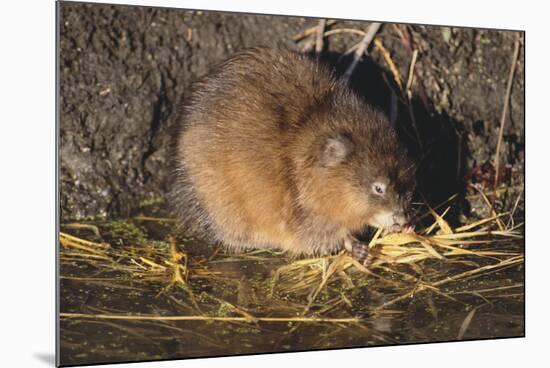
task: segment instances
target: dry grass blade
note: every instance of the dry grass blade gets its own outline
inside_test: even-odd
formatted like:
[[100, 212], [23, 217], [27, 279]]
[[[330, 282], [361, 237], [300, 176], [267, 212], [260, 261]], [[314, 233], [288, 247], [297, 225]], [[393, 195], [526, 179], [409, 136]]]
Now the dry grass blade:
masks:
[[417, 293], [427, 289], [436, 287], [468, 277], [482, 273], [486, 271], [515, 265], [523, 262], [523, 256], [517, 256], [500, 262], [496, 264], [485, 266], [456, 275], [450, 276], [436, 282], [429, 284], [420, 283], [413, 289], [375, 308], [375, 310], [381, 310], [387, 307], [412, 296]]
[[502, 112], [501, 117], [498, 140], [497, 141], [494, 164], [495, 168], [495, 174], [493, 186], [494, 190], [497, 187], [499, 178], [500, 162], [500, 149], [502, 142], [504, 131], [504, 126], [507, 116], [512, 85], [520, 49], [521, 45], [521, 34], [522, 33], [518, 32], [514, 45], [514, 49], [511, 64], [510, 70], [507, 83], [506, 92], [504, 100], [504, 104]]
[[380, 40], [376, 39], [373, 41], [376, 48], [381, 52], [384, 59], [390, 69], [391, 72], [394, 78], [395, 82], [401, 91], [401, 93], [403, 88], [402, 83], [402, 79], [399, 70], [393, 61], [389, 52], [384, 46]]
[[229, 317], [207, 316], [170, 316], [148, 315], [126, 315], [104, 314], [65, 313], [60, 313], [60, 318], [83, 319], [94, 319], [147, 321], [211, 321], [234, 322], [271, 322], [278, 323], [299, 322], [322, 323], [358, 323], [362, 320], [358, 318], [330, 318], [308, 317], [255, 317], [252, 319], [248, 317]]
[[71, 229], [86, 229], [91, 230], [94, 234], [95, 235], [100, 238], [101, 236], [99, 229], [97, 226], [89, 224], [73, 223], [68, 223], [70, 224], [65, 224], [61, 225], [62, 228]]
[[111, 258], [109, 256], [97, 254], [80, 253], [76, 252], [68, 252], [64, 251], [62, 261], [80, 261], [83, 259], [89, 259], [100, 260], [111, 261]]
[[134, 220], [141, 221], [158, 222], [163, 223], [167, 222], [168, 223], [176, 223], [177, 221], [176, 219], [170, 218], [165, 218], [146, 216], [137, 216], [133, 218]]
[[508, 214], [508, 212], [507, 212], [497, 215], [493, 216], [483, 219], [480, 220], [467, 225], [462, 226], [455, 229], [456, 232], [461, 232], [466, 231], [479, 226], [495, 220], [499, 218]]
[[477, 308], [472, 309], [468, 314], [461, 325], [459, 332], [457, 336], [457, 340], [462, 340], [463, 337], [465, 333], [470, 325], [473, 318], [476, 312], [479, 307], [475, 307]]
[[[438, 214], [430, 207], [429, 208], [430, 212], [435, 219], [437, 223], [443, 234], [452, 234], [453, 232], [452, 228], [449, 225], [443, 218], [443, 217]], [[447, 213], [448, 209], [444, 212]]]
[[471, 238], [470, 239], [482, 236], [502, 236], [512, 238], [522, 238], [521, 234], [515, 233], [511, 231], [507, 230], [503, 231], [495, 230], [493, 231], [489, 230], [484, 231], [477, 231], [467, 232], [448, 234], [435, 235], [431, 238], [436, 241], [447, 239], [458, 240], [462, 239]]
[[519, 283], [519, 284], [510, 285], [491, 288], [486, 289], [466, 290], [457, 291], [452, 294], [455, 294], [476, 293], [480, 294], [485, 293], [490, 293], [490, 292], [506, 290], [518, 288], [522, 287], [523, 289], [524, 285], [523, 283]]
[[357, 29], [349, 28], [338, 28], [336, 29], [324, 32], [324, 36], [326, 37], [337, 34], [346, 33], [359, 35], [364, 36], [365, 34], [365, 32], [361, 30]]
[[412, 56], [411, 62], [409, 66], [408, 76], [405, 89], [407, 93], [410, 93], [412, 87], [414, 75], [414, 70], [416, 63], [418, 55], [418, 50], [414, 50]]
[[[170, 249], [172, 258], [173, 274], [172, 280], [169, 286], [178, 285], [185, 285], [187, 280], [188, 275], [188, 271], [187, 262], [188, 261], [187, 254], [180, 252], [177, 248], [176, 240], [172, 237], [169, 238], [170, 245]], [[181, 265], [181, 259], [185, 260], [183, 266]], [[184, 268], [182, 272], [182, 267]]]
[[139, 258], [141, 261], [142, 262], [148, 265], [153, 268], [156, 268], [162, 271], [166, 270], [166, 267], [165, 267], [150, 260], [140, 256]]
[[372, 248], [376, 243], [382, 233], [384, 229], [384, 227], [380, 227], [376, 232], [371, 240], [368, 245], [368, 248]]
[[78, 243], [89, 246], [95, 247], [106, 248], [110, 247], [110, 244], [106, 243], [100, 243], [94, 242], [79, 238], [75, 236], [62, 232], [60, 232], [60, 240], [64, 240], [69, 241], [74, 243]]
[[[424, 231], [424, 234], [427, 235], [431, 234], [434, 229], [438, 226], [440, 226], [441, 229], [441, 225], [437, 218], [436, 218], [433, 224]], [[443, 214], [437, 217], [440, 217], [442, 219], [447, 214], [451, 207], [449, 207], [442, 213]], [[430, 209], [432, 216], [435, 211], [434, 211], [430, 207]]]
[[407, 105], [411, 121], [420, 149], [423, 150], [423, 145], [417, 126], [416, 121], [413, 110], [412, 103], [412, 90], [411, 90], [414, 80], [414, 70], [416, 63], [418, 55], [418, 50], [414, 50], [412, 56], [411, 62], [409, 68], [408, 76], [405, 89], [405, 93], [407, 97], [408, 103]]
[[102, 256], [106, 256], [106, 253], [103, 251], [89, 247], [90, 246], [83, 245], [70, 239], [64, 237], [60, 237], [60, 242], [62, 246], [67, 247], [78, 249], [95, 255]]
[[496, 264], [484, 266], [455, 275], [447, 277], [442, 280], [436, 282], [431, 285], [438, 286], [451, 282], [466, 278], [467, 277], [479, 274], [486, 271], [502, 268], [519, 264], [524, 262], [524, 255], [519, 255], [504, 260]]
[[444, 259], [445, 257], [438, 253], [429, 243], [425, 242], [421, 242], [420, 244], [424, 247], [431, 256], [438, 259]]

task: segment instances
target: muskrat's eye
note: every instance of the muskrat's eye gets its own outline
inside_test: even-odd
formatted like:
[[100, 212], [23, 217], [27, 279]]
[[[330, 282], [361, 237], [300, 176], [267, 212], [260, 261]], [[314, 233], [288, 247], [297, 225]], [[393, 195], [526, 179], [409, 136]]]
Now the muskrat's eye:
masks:
[[380, 196], [385, 194], [386, 188], [385, 184], [376, 182], [376, 183], [373, 184], [372, 189], [375, 194], [380, 195]]

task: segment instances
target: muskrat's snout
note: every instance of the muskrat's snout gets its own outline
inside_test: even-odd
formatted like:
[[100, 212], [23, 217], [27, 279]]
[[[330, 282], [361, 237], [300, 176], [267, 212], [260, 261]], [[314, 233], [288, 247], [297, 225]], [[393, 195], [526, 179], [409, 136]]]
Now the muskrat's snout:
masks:
[[396, 222], [400, 224], [399, 230], [397, 231], [401, 231], [405, 233], [414, 233], [414, 229], [416, 225], [413, 214], [409, 209], [405, 209], [401, 216], [398, 217]]
[[395, 229], [398, 231], [402, 229], [407, 223], [408, 222], [406, 217], [403, 211], [400, 211], [393, 214], [392, 219], [393, 221], [392, 230]]
[[370, 225], [377, 227], [384, 227], [387, 232], [414, 232], [414, 226], [411, 222], [410, 216], [409, 216], [407, 211], [403, 209], [398, 209], [400, 210], [379, 212], [379, 213], [375, 215], [370, 223]]
[[395, 230], [391, 230], [397, 232], [414, 233], [415, 231], [415, 225], [413, 220], [413, 216], [407, 211], [403, 211], [394, 216], [394, 226], [396, 226]]
[[409, 219], [409, 218], [403, 210], [402, 210], [394, 212], [392, 218], [393, 223], [390, 227], [389, 230], [392, 232], [398, 232], [407, 230], [411, 225]]

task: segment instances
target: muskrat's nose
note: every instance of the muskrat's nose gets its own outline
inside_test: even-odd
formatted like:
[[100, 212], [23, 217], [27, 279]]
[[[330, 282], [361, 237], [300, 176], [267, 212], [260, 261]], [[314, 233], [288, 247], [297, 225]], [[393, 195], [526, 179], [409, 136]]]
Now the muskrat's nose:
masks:
[[392, 227], [392, 231], [398, 232], [401, 231], [408, 233], [410, 233], [414, 232], [414, 226], [410, 223], [408, 218], [403, 214], [405, 213], [399, 213], [395, 215], [394, 214], [393, 219], [394, 223]]
[[394, 223], [394, 225], [403, 226], [407, 223], [407, 221], [406, 217], [403, 212], [398, 212], [394, 214], [392, 218]]
[[391, 233], [392, 232], [400, 232], [403, 228], [403, 227], [406, 223], [405, 217], [401, 214], [397, 213], [392, 215], [392, 219], [393, 223], [390, 228]]

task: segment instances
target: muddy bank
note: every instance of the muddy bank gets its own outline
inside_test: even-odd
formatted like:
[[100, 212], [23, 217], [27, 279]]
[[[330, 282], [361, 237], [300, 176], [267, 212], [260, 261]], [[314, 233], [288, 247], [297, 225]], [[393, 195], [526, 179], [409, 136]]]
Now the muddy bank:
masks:
[[[61, 3], [59, 11], [60, 31], [59, 43], [60, 117], [60, 195], [62, 220], [104, 217], [126, 217], [147, 205], [161, 202], [167, 187], [167, 150], [178, 104], [190, 84], [216, 63], [226, 58], [242, 47], [265, 45], [305, 49], [311, 37], [296, 43], [291, 40], [292, 36], [317, 23], [316, 19], [277, 17], [90, 4]], [[425, 178], [438, 177], [437, 189], [439, 198], [463, 189], [465, 181], [472, 180], [472, 170], [493, 158], [516, 34], [512, 32], [415, 26], [399, 28], [387, 23], [377, 37], [389, 53], [405, 83], [413, 49], [419, 51], [413, 86], [414, 113], [423, 144], [422, 148], [412, 146], [425, 161]], [[506, 123], [502, 156], [508, 165], [505, 181], [508, 185], [522, 184], [524, 155], [523, 74], [524, 62], [521, 51], [510, 99], [510, 113]], [[352, 78], [353, 85], [382, 109], [388, 109], [393, 75], [381, 49], [373, 46]], [[362, 39], [358, 34], [339, 33], [325, 39], [324, 57], [344, 70], [350, 59], [341, 55]], [[328, 28], [366, 28], [366, 23], [339, 21]], [[412, 126], [405, 105], [400, 105], [399, 114], [405, 126]]]

